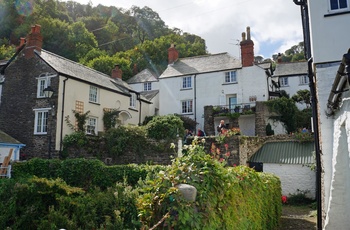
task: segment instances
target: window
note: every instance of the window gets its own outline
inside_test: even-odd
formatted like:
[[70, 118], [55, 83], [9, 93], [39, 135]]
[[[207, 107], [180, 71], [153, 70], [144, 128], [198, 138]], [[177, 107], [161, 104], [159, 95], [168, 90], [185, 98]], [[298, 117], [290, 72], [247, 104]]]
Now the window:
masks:
[[192, 83], [191, 85], [192, 81], [191, 83], [191, 77], [183, 77], [182, 80], [183, 80], [182, 83], [182, 88], [185, 89], [192, 88]]
[[288, 77], [281, 77], [280, 80], [280, 86], [284, 87], [282, 86], [288, 86]]
[[136, 94], [132, 93], [131, 92], [130, 103], [130, 107], [132, 108], [136, 108]]
[[348, 1], [349, 0], [330, 0], [330, 10], [332, 11], [347, 10], [349, 8]]
[[92, 135], [96, 135], [97, 133], [97, 118], [93, 117], [89, 117], [87, 120], [87, 126], [86, 133]]
[[193, 112], [193, 101], [191, 100], [185, 100], [187, 101], [182, 101], [182, 114], [191, 113]]
[[233, 83], [237, 82], [236, 75], [236, 71], [231, 71], [229, 72], [225, 72], [225, 83]]
[[45, 96], [43, 90], [50, 85], [50, 78], [44, 77], [40, 77], [38, 78], [37, 93], [37, 98], [44, 98]]
[[301, 76], [299, 77], [300, 85], [302, 85], [309, 84], [309, 80], [308, 76]]
[[89, 97], [89, 102], [98, 103], [98, 88], [94, 86], [90, 86]]
[[152, 90], [152, 86], [151, 82], [147, 82], [145, 83], [144, 84], [144, 91], [148, 91]]
[[34, 130], [34, 134], [47, 134], [48, 122], [48, 109], [38, 109], [40, 110], [35, 110], [35, 115]]

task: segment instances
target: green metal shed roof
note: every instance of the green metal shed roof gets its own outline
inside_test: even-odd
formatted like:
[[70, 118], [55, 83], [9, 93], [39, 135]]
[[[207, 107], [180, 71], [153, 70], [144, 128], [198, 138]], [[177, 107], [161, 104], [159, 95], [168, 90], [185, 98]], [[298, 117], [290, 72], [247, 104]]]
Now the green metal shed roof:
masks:
[[302, 143], [293, 141], [289, 141], [287, 142], [269, 142], [264, 144], [249, 160], [249, 162], [271, 163], [282, 164], [311, 164], [315, 161], [313, 156], [314, 148], [314, 142], [306, 142]]

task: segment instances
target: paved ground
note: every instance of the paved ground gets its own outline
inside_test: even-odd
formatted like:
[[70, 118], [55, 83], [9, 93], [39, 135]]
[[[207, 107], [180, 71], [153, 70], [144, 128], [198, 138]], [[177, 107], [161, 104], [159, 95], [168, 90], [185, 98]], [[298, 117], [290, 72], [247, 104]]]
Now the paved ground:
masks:
[[279, 230], [315, 230], [317, 225], [317, 218], [316, 211], [307, 206], [297, 206], [283, 205], [282, 208], [282, 215], [281, 219], [280, 228], [277, 229]]

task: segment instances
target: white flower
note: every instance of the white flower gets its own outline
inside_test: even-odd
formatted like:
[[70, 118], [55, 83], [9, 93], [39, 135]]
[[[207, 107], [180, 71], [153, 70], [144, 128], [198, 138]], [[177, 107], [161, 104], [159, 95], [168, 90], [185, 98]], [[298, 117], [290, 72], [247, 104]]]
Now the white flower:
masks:
[[205, 138], [202, 138], [201, 141], [204, 145], [205, 143]]
[[171, 149], [175, 149], [175, 144], [173, 143], [171, 143], [170, 146]]

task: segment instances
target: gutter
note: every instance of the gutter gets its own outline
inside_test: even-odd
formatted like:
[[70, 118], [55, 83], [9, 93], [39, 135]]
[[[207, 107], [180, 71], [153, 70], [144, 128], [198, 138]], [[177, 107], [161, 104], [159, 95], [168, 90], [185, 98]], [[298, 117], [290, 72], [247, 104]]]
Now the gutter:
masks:
[[334, 81], [332, 87], [331, 91], [328, 98], [327, 108], [326, 113], [327, 117], [328, 117], [332, 116], [339, 107], [340, 98], [343, 92], [350, 90], [348, 89], [344, 89], [346, 85], [347, 82], [350, 82], [350, 50], [349, 48], [348, 53], [344, 54], [341, 62], [339, 67]]
[[66, 81], [70, 78], [66, 77], [67, 78], [63, 80], [63, 87], [62, 98], [62, 102], [61, 119], [60, 136], [60, 147], [59, 151], [60, 153], [62, 152], [63, 144], [63, 129], [64, 113], [65, 97]]

